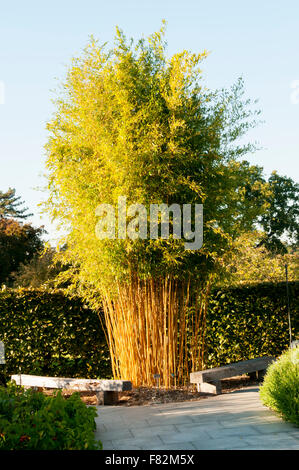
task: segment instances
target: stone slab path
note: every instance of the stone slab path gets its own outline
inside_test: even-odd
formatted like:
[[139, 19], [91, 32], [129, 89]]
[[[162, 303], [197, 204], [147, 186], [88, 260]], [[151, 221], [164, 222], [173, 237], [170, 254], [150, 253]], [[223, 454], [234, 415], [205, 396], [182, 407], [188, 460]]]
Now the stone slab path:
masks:
[[248, 387], [231, 393], [206, 398], [199, 401], [127, 407], [115, 406], [98, 406], [98, 411], [96, 437], [102, 441], [104, 450], [193, 450], [242, 449], [246, 450], [261, 449], [273, 449], [299, 450], [299, 428], [283, 421], [272, 412], [261, 404], [257, 387]]

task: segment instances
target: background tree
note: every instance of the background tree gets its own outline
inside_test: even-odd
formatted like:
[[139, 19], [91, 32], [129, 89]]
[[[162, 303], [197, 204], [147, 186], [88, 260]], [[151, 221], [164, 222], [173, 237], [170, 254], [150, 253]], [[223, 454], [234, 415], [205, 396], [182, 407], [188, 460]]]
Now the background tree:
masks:
[[277, 172], [273, 172], [268, 181], [270, 190], [267, 199], [269, 206], [266, 212], [261, 216], [259, 221], [266, 235], [261, 239], [260, 244], [265, 246], [266, 248], [274, 253], [280, 253], [282, 254], [287, 252], [287, 247], [285, 241], [298, 247], [299, 239], [299, 185], [290, 178], [285, 176], [278, 175]]
[[35, 254], [29, 262], [25, 263], [21, 263], [16, 273], [13, 274], [14, 284], [13, 282], [14, 287], [27, 287], [38, 288], [43, 286], [48, 287], [58, 287], [62, 288], [67, 286], [63, 283], [57, 283], [56, 279], [58, 276], [64, 269], [59, 262], [56, 263], [54, 259], [56, 251], [53, 247], [46, 247], [43, 251]]
[[[52, 217], [69, 229], [66, 251], [60, 257], [72, 267], [68, 272], [73, 285], [96, 308], [103, 304], [114, 376], [131, 379], [136, 385], [153, 383], [153, 373], [160, 373], [162, 384], [169, 386], [172, 372], [177, 374], [180, 382], [187, 380], [190, 370], [203, 367], [206, 302], [212, 277], [221, 269], [223, 257], [236, 237], [250, 229], [264, 209], [268, 185], [257, 178], [261, 171], [241, 159], [254, 147], [239, 144], [239, 140], [255, 122], [256, 114], [249, 100], [245, 99], [241, 80], [229, 90], [211, 92], [202, 86], [200, 65], [207, 53], [193, 54], [183, 51], [167, 59], [163, 27], [160, 32], [134, 43], [126, 40], [122, 32], [117, 29], [115, 48], [108, 50], [91, 40], [82, 57], [74, 59], [57, 102], [57, 113], [48, 126], [50, 132], [47, 163], [50, 195], [48, 207]], [[201, 251], [184, 250], [184, 240], [149, 240], [98, 240], [94, 234], [98, 219], [94, 210], [101, 203], [117, 204], [119, 196], [127, 196], [127, 204], [142, 203], [148, 210], [151, 203], [204, 204], [204, 243]]]
[[264, 243], [265, 237], [264, 232], [259, 232], [255, 231], [243, 234], [233, 243], [233, 248], [224, 259], [225, 269], [225, 276], [222, 277], [220, 284], [229, 286], [246, 284], [246, 285], [264, 282], [280, 282], [285, 280], [285, 264], [288, 264], [288, 276], [290, 281], [296, 281], [299, 277], [299, 252], [286, 244], [284, 246], [285, 253], [278, 253], [268, 249]]
[[0, 219], [7, 218], [21, 219], [23, 220], [33, 215], [29, 213], [26, 214], [27, 208], [20, 208], [24, 203], [20, 196], [16, 196], [16, 190], [9, 187], [9, 190], [5, 192], [0, 191]]
[[24, 224], [12, 219], [0, 218], [0, 284], [4, 283], [8, 285], [12, 284], [12, 275], [19, 267], [21, 263], [25, 263], [32, 259], [33, 256], [41, 250], [43, 246], [43, 242], [41, 238], [44, 233], [43, 228], [35, 228], [28, 224]]

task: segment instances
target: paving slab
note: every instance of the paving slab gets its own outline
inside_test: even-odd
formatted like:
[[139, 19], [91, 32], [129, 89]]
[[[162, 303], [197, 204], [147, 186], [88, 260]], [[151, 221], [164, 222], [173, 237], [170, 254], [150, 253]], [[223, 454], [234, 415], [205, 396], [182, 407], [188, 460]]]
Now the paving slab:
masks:
[[103, 448], [109, 450], [191, 450], [244, 449], [249, 450], [262, 449], [267, 450], [282, 449], [299, 450], [299, 429], [293, 425], [285, 422], [270, 410], [262, 405], [259, 399], [259, 387], [247, 387], [234, 392], [189, 402], [173, 403], [126, 407], [122, 406], [98, 406], [96, 438], [103, 442]]
[[143, 437], [169, 434], [177, 432], [176, 426], [167, 424], [161, 424], [163, 425], [153, 426], [149, 426], [142, 428], [131, 429], [132, 434], [133, 433], [134, 437], [136, 437], [145, 436]]
[[194, 441], [192, 443], [197, 450], [230, 450], [234, 447], [238, 447], [240, 449], [248, 449], [249, 445], [241, 438], [236, 436], [232, 439], [231, 435], [230, 437], [225, 437], [214, 439]]
[[[115, 449], [126, 450], [134, 450], [136, 446], [137, 447], [142, 450], [143, 449], [151, 449], [153, 445], [154, 446], [159, 446], [164, 444], [164, 443], [159, 436], [150, 436], [143, 437], [145, 436], [141, 436], [136, 438], [113, 439], [112, 443]], [[103, 444], [103, 448], [105, 449], [104, 442]]]
[[182, 442], [178, 443], [174, 443], [161, 445], [162, 446], [153, 447], [149, 450], [194, 450], [196, 449], [194, 445], [190, 442]]
[[193, 427], [192, 431], [179, 432], [163, 434], [159, 434], [159, 436], [163, 442], [164, 444], [183, 443], [190, 442], [195, 440], [199, 440], [201, 441], [206, 440], [207, 436], [207, 433], [199, 428], [198, 427], [195, 431]]
[[280, 422], [274, 421], [276, 422], [262, 423], [254, 424], [253, 427], [261, 433], [264, 434], [280, 433], [284, 431], [285, 429], [286, 431], [287, 432], [291, 431], [291, 432], [296, 430], [296, 426], [289, 423], [284, 422]]

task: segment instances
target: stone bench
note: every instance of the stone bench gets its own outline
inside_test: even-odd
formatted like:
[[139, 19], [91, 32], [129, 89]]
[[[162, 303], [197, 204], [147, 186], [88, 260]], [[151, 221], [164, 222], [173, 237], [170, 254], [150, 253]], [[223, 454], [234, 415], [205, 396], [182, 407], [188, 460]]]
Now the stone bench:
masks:
[[264, 357], [247, 360], [229, 364], [221, 367], [190, 373], [190, 383], [197, 384], [197, 388], [198, 392], [216, 394], [221, 394], [222, 390], [221, 385], [221, 380], [241, 375], [248, 373], [251, 377], [255, 377], [261, 380], [267, 368], [276, 359], [273, 357], [266, 356]]
[[98, 404], [102, 403], [105, 405], [111, 405], [117, 403], [119, 392], [132, 390], [132, 384], [130, 381], [118, 380], [102, 380], [69, 378], [49, 377], [29, 375], [19, 374], [11, 375], [11, 380], [17, 384], [28, 388], [32, 387], [37, 388], [62, 389], [83, 392], [95, 392], [97, 397]]

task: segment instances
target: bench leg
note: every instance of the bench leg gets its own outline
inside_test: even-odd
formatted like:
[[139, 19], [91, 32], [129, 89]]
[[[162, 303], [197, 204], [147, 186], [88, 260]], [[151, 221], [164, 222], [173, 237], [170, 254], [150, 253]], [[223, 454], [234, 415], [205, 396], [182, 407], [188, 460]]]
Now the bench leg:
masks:
[[222, 387], [220, 379], [219, 381], [212, 382], [212, 383], [215, 387], [216, 389], [216, 394], [221, 394], [222, 392]]
[[117, 403], [119, 398], [119, 393], [116, 391], [101, 391], [96, 393], [97, 399], [97, 404], [100, 405], [113, 405]]
[[105, 391], [104, 394], [104, 405], [113, 405], [117, 403], [119, 398], [119, 393], [115, 391]]
[[217, 381], [209, 383], [205, 382], [198, 384], [197, 385], [197, 390], [202, 393], [207, 393], [216, 395], [222, 393], [221, 381]]
[[266, 373], [266, 368], [265, 370], [261, 370], [257, 372], [258, 379], [259, 381], [263, 381], [264, 377]]

